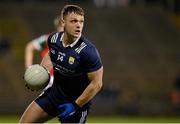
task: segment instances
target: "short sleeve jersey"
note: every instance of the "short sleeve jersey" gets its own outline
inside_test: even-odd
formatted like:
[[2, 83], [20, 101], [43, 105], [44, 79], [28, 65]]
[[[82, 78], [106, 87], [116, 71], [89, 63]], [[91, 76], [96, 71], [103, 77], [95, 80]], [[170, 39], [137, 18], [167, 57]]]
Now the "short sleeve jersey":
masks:
[[95, 71], [101, 68], [102, 64], [101, 59], [97, 50], [95, 46], [88, 40], [83, 36], [81, 35], [74, 43], [67, 47], [64, 47], [62, 42], [61, 40], [63, 36], [63, 32], [58, 32], [50, 35], [48, 39], [49, 54], [52, 62], [53, 63], [54, 73], [54, 82], [52, 87], [54, 88], [54, 92], [56, 92], [62, 94], [67, 97], [73, 100], [77, 98], [85, 89], [89, 84], [90, 82], [87, 76], [87, 73]]

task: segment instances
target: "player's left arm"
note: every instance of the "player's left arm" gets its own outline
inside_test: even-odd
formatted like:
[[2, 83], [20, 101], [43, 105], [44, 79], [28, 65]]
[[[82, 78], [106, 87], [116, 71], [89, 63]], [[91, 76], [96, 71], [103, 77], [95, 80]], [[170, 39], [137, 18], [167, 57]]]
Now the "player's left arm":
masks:
[[92, 72], [91, 72], [87, 74], [90, 81], [90, 83], [81, 95], [76, 99], [75, 103], [79, 106], [81, 107], [88, 102], [99, 92], [102, 87], [103, 83], [102, 84], [103, 72], [103, 67], [102, 67], [96, 71]]
[[58, 107], [59, 110], [64, 110], [63, 112], [58, 115], [58, 117], [61, 119], [59, 120], [64, 119], [72, 115], [76, 112], [78, 108], [83, 106], [83, 105], [87, 103], [98, 93], [101, 88], [103, 83], [102, 84], [103, 72], [103, 68], [102, 64], [98, 51], [93, 47], [88, 47], [90, 48], [85, 50], [87, 51], [83, 53], [82, 56], [82, 60], [84, 63], [84, 68], [87, 73], [88, 78], [90, 82], [89, 84], [82, 93], [76, 100], [71, 103], [71, 102], [60, 105]]
[[96, 71], [91, 72], [87, 74], [90, 81], [91, 81], [90, 83], [81, 95], [72, 103], [66, 103], [58, 106], [59, 110], [65, 110], [57, 116], [60, 118], [58, 119], [62, 120], [74, 114], [79, 107], [81, 107], [92, 99], [98, 92], [100, 90], [102, 86], [103, 69], [103, 67], [102, 67]]

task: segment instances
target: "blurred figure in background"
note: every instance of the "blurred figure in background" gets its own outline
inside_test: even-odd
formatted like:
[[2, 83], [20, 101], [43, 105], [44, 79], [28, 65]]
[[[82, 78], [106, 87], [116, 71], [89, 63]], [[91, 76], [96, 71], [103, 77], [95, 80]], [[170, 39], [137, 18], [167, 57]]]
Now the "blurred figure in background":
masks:
[[[47, 33], [49, 34], [44, 34], [40, 36], [39, 37], [34, 39], [27, 44], [25, 50], [25, 66], [26, 68], [33, 64], [34, 52], [36, 50], [41, 52], [41, 57], [42, 59], [47, 52], [48, 52], [47, 42], [48, 36], [52, 33]], [[59, 16], [54, 19], [54, 23], [55, 29], [59, 32], [65, 31], [64, 30], [64, 29], [63, 25], [61, 21], [61, 17]]]
[[[33, 64], [34, 56], [34, 51], [37, 50], [35, 51], [40, 51], [41, 53], [41, 57], [42, 59], [47, 52], [48, 52], [48, 48], [47, 41], [48, 38], [51, 33], [47, 34], [46, 34], [39, 36], [40, 37], [34, 39], [27, 44], [25, 50], [25, 68], [27, 68], [31, 65]], [[59, 16], [55, 18], [54, 21], [54, 25], [57, 32], [61, 32], [64, 31], [64, 27], [62, 23], [61, 16]], [[53, 73], [53, 69], [50, 70], [50, 76], [51, 76], [48, 86], [44, 89], [46, 89], [52, 85], [53, 79], [54, 78]]]

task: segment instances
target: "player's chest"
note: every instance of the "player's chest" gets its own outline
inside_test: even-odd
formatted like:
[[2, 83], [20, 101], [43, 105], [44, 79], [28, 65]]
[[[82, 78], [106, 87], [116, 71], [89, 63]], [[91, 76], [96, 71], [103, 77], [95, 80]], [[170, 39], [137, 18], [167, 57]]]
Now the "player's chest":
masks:
[[80, 59], [80, 55], [72, 48], [69, 48], [63, 49], [59, 47], [52, 47], [51, 46], [50, 51], [51, 60], [56, 67], [66, 68], [69, 69], [73, 70], [78, 68], [81, 63]]

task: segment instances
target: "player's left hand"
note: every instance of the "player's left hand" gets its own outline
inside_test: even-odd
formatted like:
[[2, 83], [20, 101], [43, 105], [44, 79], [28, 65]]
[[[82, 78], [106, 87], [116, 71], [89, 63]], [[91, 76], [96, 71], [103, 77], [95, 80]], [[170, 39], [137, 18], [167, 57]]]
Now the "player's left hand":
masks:
[[78, 109], [79, 108], [80, 108], [75, 102], [73, 103], [65, 103], [58, 106], [58, 109], [61, 111], [58, 116], [60, 120], [63, 120], [69, 117], [75, 113]]

